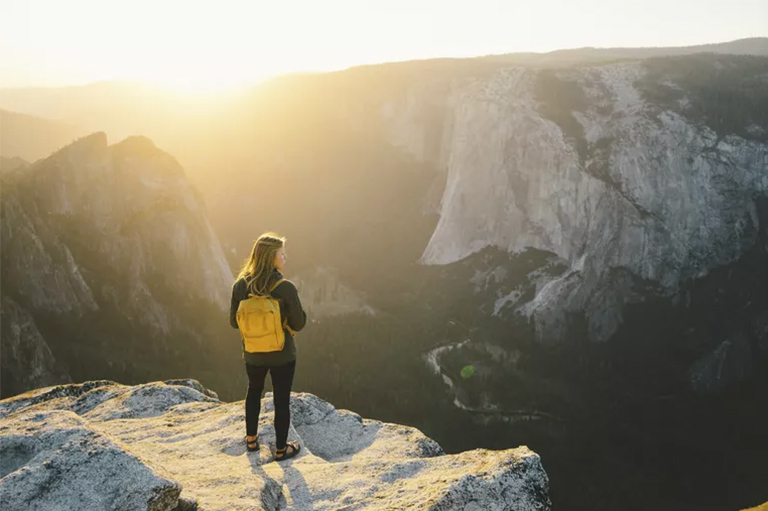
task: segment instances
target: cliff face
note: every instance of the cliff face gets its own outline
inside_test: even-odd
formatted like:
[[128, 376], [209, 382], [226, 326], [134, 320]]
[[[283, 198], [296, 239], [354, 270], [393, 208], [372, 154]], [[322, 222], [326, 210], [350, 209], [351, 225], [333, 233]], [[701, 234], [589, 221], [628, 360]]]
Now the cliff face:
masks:
[[302, 306], [313, 318], [357, 313], [369, 315], [375, 315], [376, 311], [364, 302], [364, 298], [357, 293], [340, 282], [339, 277], [332, 271], [323, 267], [316, 267], [314, 270], [291, 278], [291, 280], [301, 291]]
[[311, 394], [293, 394], [291, 402], [292, 423], [288, 439], [301, 443], [302, 451], [288, 463], [271, 462], [274, 439], [272, 402], [269, 395], [262, 402], [259, 440], [261, 452], [246, 453], [244, 441], [244, 402], [224, 403], [194, 380], [170, 380], [131, 387], [103, 381], [41, 389], [0, 402], [0, 454], [3, 460], [0, 476], [0, 495], [8, 511], [44, 507], [48, 509], [150, 510], [155, 511], [187, 510], [306, 509], [384, 509], [544, 511], [550, 509], [547, 478], [538, 455], [525, 447], [495, 451], [479, 449], [447, 456], [438, 444], [414, 428], [367, 419], [347, 410], [340, 410]]
[[[658, 295], [675, 296], [683, 283], [737, 260], [755, 241], [759, 222], [756, 200], [765, 195], [766, 133], [765, 56], [700, 54], [636, 60], [702, 51], [765, 54], [765, 38], [704, 47], [668, 49], [587, 49], [539, 55], [513, 55], [479, 59], [428, 61], [356, 68], [343, 73], [278, 79], [210, 115], [211, 130], [189, 133], [186, 125], [167, 130], [165, 116], [147, 116], [145, 133], [157, 133], [181, 160], [188, 161], [205, 187], [217, 228], [228, 245], [244, 252], [257, 231], [276, 228], [307, 242], [300, 248], [313, 256], [301, 265], [330, 265], [327, 237], [354, 239], [337, 250], [357, 250], [366, 261], [374, 260], [384, 247], [398, 241], [404, 252], [416, 251], [424, 264], [448, 265], [490, 246], [516, 254], [530, 248], [546, 251], [563, 260], [564, 273], [538, 280], [534, 299], [516, 300], [521, 290], [499, 288], [499, 313], [519, 312], [535, 319], [539, 341], [561, 343], [572, 329], [568, 317], [586, 315], [588, 335], [594, 341], [608, 340], [622, 323], [626, 304], [638, 302], [648, 286]], [[7, 95], [11, 105], [54, 109], [46, 96], [18, 90]], [[252, 232], [243, 233], [236, 220], [245, 212], [259, 213]], [[254, 202], [260, 179], [281, 184]], [[287, 189], [296, 201], [296, 211], [282, 211], [280, 201]], [[440, 214], [436, 228], [410, 211]], [[359, 238], [374, 229], [387, 232], [363, 242]], [[104, 114], [91, 120], [99, 125], [117, 122]], [[88, 108], [82, 105], [68, 114], [74, 120]], [[432, 230], [425, 245], [421, 230]], [[618, 59], [637, 59], [630, 63], [610, 63]], [[361, 264], [358, 275], [372, 271]]]
[[[726, 113], [727, 105], [710, 105], [696, 84], [687, 83], [666, 61], [625, 63], [575, 69], [550, 70], [511, 68], [453, 87], [442, 98], [442, 122], [423, 123], [426, 113], [434, 110], [435, 94], [423, 98], [407, 96], [396, 106], [388, 105], [382, 115], [391, 127], [391, 141], [418, 158], [427, 158], [448, 170], [439, 209], [440, 219], [420, 259], [425, 265], [444, 265], [459, 261], [490, 246], [516, 254], [532, 248], [555, 254], [565, 267], [561, 274], [538, 279], [534, 298], [527, 301], [518, 300], [520, 290], [506, 290], [496, 313], [513, 310], [535, 318], [538, 339], [548, 343], [562, 342], [569, 334], [568, 315], [584, 313], [591, 340], [606, 341], [617, 331], [625, 304], [639, 301], [647, 288], [662, 296], [674, 296], [686, 281], [706, 276], [710, 270], [737, 261], [755, 242], [766, 219], [759, 216], [757, 202], [768, 193], [768, 120], [742, 106]], [[680, 66], [712, 80], [710, 87], [721, 92], [722, 103], [733, 97], [748, 105], [768, 105], [766, 87], [756, 90], [766, 59], [688, 57], [678, 61]], [[428, 130], [439, 143], [428, 151], [421, 142]]]
[[3, 295], [0, 313], [0, 334], [2, 338], [2, 358], [0, 362], [0, 369], [2, 373], [2, 386], [10, 394], [29, 389], [47, 386], [59, 383], [71, 381], [68, 375], [61, 365], [52, 354], [50, 348], [36, 326], [32, 317], [9, 297]]
[[[80, 140], [32, 166], [3, 174], [2, 203], [2, 278], [4, 321], [7, 312], [9, 331], [18, 332], [7, 341], [39, 345], [41, 338], [52, 347], [53, 357], [77, 378], [99, 369], [89, 366], [83, 356], [101, 368], [135, 362], [154, 363], [153, 355], [162, 357], [180, 348], [171, 346], [183, 338], [186, 345], [203, 348], [211, 331], [202, 318], [221, 320], [227, 307], [232, 276], [218, 241], [209, 224], [202, 201], [186, 179], [178, 163], [147, 140], [138, 136], [109, 147], [103, 132]], [[9, 383], [35, 369], [19, 360], [3, 372], [3, 395], [28, 389]]]

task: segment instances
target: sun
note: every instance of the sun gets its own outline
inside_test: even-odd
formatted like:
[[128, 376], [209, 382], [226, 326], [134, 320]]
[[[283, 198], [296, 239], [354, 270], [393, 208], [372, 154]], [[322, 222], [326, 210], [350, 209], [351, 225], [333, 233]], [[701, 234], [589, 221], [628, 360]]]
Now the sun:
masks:
[[16, 55], [14, 63], [4, 62], [0, 70], [13, 68], [15, 74], [40, 83], [83, 83], [112, 80], [144, 82], [183, 92], [206, 93], [234, 90], [285, 73], [317, 70], [318, 64], [314, 58], [313, 43], [319, 37], [301, 28], [292, 11], [297, 5], [246, 0], [221, 0], [217, 3], [181, 0], [137, 0], [118, 9], [114, 3], [101, 0], [74, 0], [78, 15], [72, 16], [73, 3], [54, 0], [30, 0], [30, 4], [20, 2], [9, 6], [8, 19], [14, 20], [0, 36], [0, 48], [4, 55]]
[[240, 91], [246, 89], [272, 76], [268, 74], [260, 75], [255, 73], [248, 76], [214, 75], [199, 74], [186, 70], [175, 73], [161, 73], [149, 74], [143, 77], [138, 77], [140, 81], [171, 92], [189, 95], [217, 95]]

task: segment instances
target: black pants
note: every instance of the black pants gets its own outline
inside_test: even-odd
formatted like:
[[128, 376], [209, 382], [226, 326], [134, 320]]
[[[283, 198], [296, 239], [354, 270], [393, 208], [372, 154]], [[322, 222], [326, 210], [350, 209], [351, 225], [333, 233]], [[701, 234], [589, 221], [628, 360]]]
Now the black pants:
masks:
[[295, 370], [296, 360], [282, 366], [258, 366], [246, 364], [249, 382], [245, 404], [246, 428], [248, 437], [257, 435], [260, 409], [260, 402], [264, 388], [265, 379], [268, 371], [270, 373], [273, 387], [273, 399], [275, 411], [274, 424], [276, 435], [276, 448], [281, 449], [285, 447], [287, 439], [290, 420], [290, 394]]

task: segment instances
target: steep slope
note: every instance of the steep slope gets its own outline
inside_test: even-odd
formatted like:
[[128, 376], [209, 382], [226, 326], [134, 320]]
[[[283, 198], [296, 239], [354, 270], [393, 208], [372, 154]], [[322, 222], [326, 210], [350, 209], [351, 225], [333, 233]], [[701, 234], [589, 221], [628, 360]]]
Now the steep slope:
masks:
[[31, 315], [4, 294], [0, 311], [0, 348], [2, 355], [0, 362], [0, 371], [2, 375], [0, 386], [9, 396], [22, 391], [71, 381], [68, 374], [54, 357], [47, 343], [38, 330]]
[[[585, 313], [591, 340], [606, 341], [617, 331], [624, 303], [642, 298], [642, 287], [653, 283], [665, 297], [679, 292], [681, 282], [704, 276], [712, 268], [734, 262], [756, 242], [760, 223], [756, 201], [767, 196], [768, 120], [747, 106], [734, 126], [699, 124], [709, 113], [694, 90], [685, 90], [663, 60], [557, 72], [509, 69], [459, 91], [453, 110], [453, 134], [448, 144], [448, 175], [438, 224], [421, 259], [426, 264], [449, 264], [489, 246], [515, 253], [532, 248], [554, 253], [569, 267], [560, 277], [539, 282], [535, 298], [520, 309], [535, 318], [538, 338], [549, 343], [564, 341], [568, 331], [566, 315]], [[768, 59], [700, 58], [694, 65], [708, 69], [722, 67], [717, 75], [729, 74], [755, 108], [768, 106], [768, 93], [756, 90], [752, 98], [743, 92], [768, 70]], [[642, 93], [651, 88], [658, 94], [670, 89], [679, 94], [678, 107], [649, 99]], [[514, 299], [503, 306], [515, 306]]]
[[[26, 325], [32, 317], [37, 330], [13, 324], [8, 327], [35, 342], [41, 333], [56, 359], [74, 379], [116, 373], [135, 382], [167, 365], [177, 371], [204, 353], [215, 350], [212, 341], [222, 334], [232, 277], [217, 238], [208, 223], [203, 203], [187, 181], [179, 164], [169, 155], [156, 148], [148, 139], [134, 137], [109, 147], [103, 132], [82, 139], [28, 168], [3, 174], [2, 201], [2, 292], [19, 306], [3, 306]], [[32, 369], [18, 359], [10, 373], [22, 374]], [[4, 396], [26, 389], [3, 385]]]

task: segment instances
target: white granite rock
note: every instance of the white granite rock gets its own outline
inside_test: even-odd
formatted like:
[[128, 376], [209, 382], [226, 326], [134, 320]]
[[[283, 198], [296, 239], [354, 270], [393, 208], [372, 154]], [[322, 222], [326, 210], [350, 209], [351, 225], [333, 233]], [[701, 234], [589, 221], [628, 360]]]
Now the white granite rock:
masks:
[[[549, 118], [537, 94], [543, 70], [520, 68], [503, 69], [451, 89], [443, 96], [441, 120], [444, 134], [437, 149], [425, 152], [418, 136], [436, 116], [425, 117], [415, 106], [438, 102], [417, 86], [399, 102], [382, 110], [382, 119], [390, 128], [390, 143], [448, 170], [439, 210], [440, 218], [420, 261], [425, 264], [444, 266], [491, 246], [516, 254], [532, 248], [554, 253], [571, 269], [560, 276], [539, 279], [535, 296], [531, 301], [507, 300], [494, 312], [517, 311], [535, 319], [538, 340], [547, 343], [561, 342], [568, 334], [567, 315], [584, 313], [591, 340], [607, 341], [621, 324], [623, 306], [639, 299], [633, 282], [651, 283], [660, 295], [673, 296], [684, 281], [705, 276], [711, 269], [735, 262], [756, 240], [758, 221], [755, 200], [768, 194], [768, 145], [731, 135], [721, 136], [706, 126], [655, 103], [645, 101], [636, 84], [647, 76], [641, 61], [553, 71], [551, 76], [575, 95], [584, 95], [583, 104], [555, 106], [562, 117], [573, 118], [570, 131]], [[403, 144], [401, 133], [414, 134], [414, 145]]]
[[170, 511], [177, 507], [180, 488], [178, 484], [165, 476], [162, 470], [130, 453], [123, 445], [73, 412], [61, 410], [46, 410], [30, 408], [0, 420], [0, 499], [4, 511], [67, 511], [71, 510], [116, 511]]
[[[259, 433], [260, 452], [248, 453], [244, 444], [244, 402], [223, 403], [193, 380], [177, 380], [130, 387], [109, 382], [95, 382], [42, 389], [0, 402], [0, 446], [16, 442], [20, 446], [12, 464], [3, 464], [4, 471], [17, 478], [32, 466], [33, 440], [23, 444], [4, 432], [36, 417], [56, 417], [90, 430], [93, 438], [112, 438], [126, 456], [132, 456], [147, 468], [178, 482], [182, 486], [181, 499], [170, 503], [182, 509], [217, 510], [391, 510], [395, 509], [454, 510], [549, 510], [548, 479], [538, 456], [526, 447], [497, 451], [479, 449], [452, 455], [444, 454], [439, 445], [414, 428], [364, 419], [350, 411], [339, 410], [312, 394], [294, 393], [291, 400], [292, 420], [289, 439], [301, 443], [302, 451], [296, 458], [278, 463], [273, 461], [274, 438], [272, 400], [269, 394], [263, 399]], [[60, 474], [57, 485], [89, 485], [87, 459], [78, 449], [98, 454], [101, 448], [93, 440], [74, 446], [73, 459], [81, 460], [83, 468]], [[133, 477], [128, 485], [133, 492], [122, 509], [145, 509], [154, 479]], [[35, 485], [31, 483], [20, 497], [36, 505]], [[106, 498], [112, 487], [97, 486], [92, 498]], [[57, 430], [40, 424], [40, 435], [53, 435]]]

